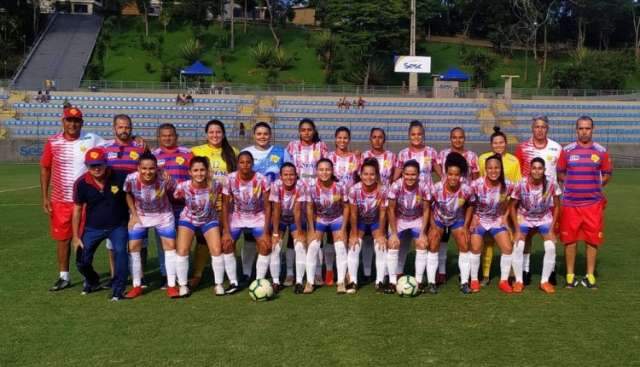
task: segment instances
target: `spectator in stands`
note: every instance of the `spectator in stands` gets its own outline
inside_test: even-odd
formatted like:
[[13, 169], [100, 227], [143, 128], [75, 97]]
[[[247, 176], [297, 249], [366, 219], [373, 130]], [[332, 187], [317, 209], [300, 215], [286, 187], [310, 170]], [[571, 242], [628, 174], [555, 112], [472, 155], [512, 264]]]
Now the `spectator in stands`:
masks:
[[191, 94], [190, 93], [186, 95], [185, 99], [185, 103], [188, 104], [193, 104], [193, 98]]
[[49, 90], [46, 90], [45, 93], [44, 98], [44, 102], [46, 103], [50, 102], [50, 94]]
[[72, 228], [72, 219], [74, 203], [73, 198], [73, 190], [75, 181], [86, 172], [85, 155], [86, 151], [103, 143], [103, 139], [92, 133], [82, 133], [83, 119], [82, 113], [78, 108], [73, 107], [63, 110], [62, 125], [62, 131], [47, 139], [40, 162], [40, 180], [43, 210], [50, 218], [51, 237], [57, 242], [57, 258], [59, 270], [59, 278], [49, 291], [58, 291], [71, 286], [69, 270], [70, 243], [73, 235]]
[[183, 103], [183, 99], [181, 95], [179, 94], [177, 94], [176, 99], [176, 105], [182, 105]]
[[42, 103], [44, 102], [42, 91], [43, 90], [38, 90], [37, 94], [36, 101]]
[[239, 137], [242, 139], [246, 138], [245, 137], [245, 126], [243, 122], [240, 122], [239, 127]]
[[363, 96], [359, 96], [357, 102], [357, 108], [360, 109], [364, 109], [366, 102], [362, 97]]

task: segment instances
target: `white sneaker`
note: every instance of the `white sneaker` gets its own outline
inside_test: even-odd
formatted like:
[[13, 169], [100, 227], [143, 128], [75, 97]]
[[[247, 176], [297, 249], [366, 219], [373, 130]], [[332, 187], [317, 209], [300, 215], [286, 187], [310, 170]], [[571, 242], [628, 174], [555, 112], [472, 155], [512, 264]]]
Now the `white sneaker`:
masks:
[[289, 287], [293, 285], [294, 285], [294, 276], [290, 275], [288, 276], [287, 276], [284, 282], [284, 286]]
[[225, 294], [225, 290], [222, 284], [216, 284], [214, 288], [214, 292], [216, 296], [224, 296]]
[[189, 288], [187, 286], [183, 285], [182, 284], [179, 288], [179, 293], [180, 297], [184, 297], [189, 295]]

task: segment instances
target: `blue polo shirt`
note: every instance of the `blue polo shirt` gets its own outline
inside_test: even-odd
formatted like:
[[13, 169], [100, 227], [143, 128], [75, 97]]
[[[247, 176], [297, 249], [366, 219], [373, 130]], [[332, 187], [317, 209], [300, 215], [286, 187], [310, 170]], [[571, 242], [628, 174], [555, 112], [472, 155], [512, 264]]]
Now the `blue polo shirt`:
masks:
[[104, 186], [101, 190], [88, 171], [75, 182], [74, 193], [74, 202], [77, 204], [86, 205], [85, 210], [85, 226], [90, 228], [99, 229], [110, 229], [127, 224], [129, 219], [129, 214], [126, 199], [126, 194], [123, 189], [126, 174], [118, 173], [108, 167]]

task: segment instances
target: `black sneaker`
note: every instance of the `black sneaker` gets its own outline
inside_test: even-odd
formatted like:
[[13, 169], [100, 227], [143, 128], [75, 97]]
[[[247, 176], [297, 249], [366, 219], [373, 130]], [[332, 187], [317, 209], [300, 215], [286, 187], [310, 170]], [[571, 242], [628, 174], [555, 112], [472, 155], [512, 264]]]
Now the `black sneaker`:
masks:
[[298, 283], [294, 285], [294, 293], [297, 294], [303, 294], [304, 290], [304, 286], [302, 284]]
[[425, 293], [426, 285], [427, 284], [423, 282], [418, 284], [418, 290], [417, 295]]
[[83, 289], [81, 293], [83, 295], [85, 295], [96, 292], [103, 289], [100, 284], [95, 284], [97, 285], [84, 285]]
[[276, 283], [272, 283], [272, 287], [273, 291], [274, 294], [278, 294], [282, 288], [282, 286], [281, 285]]
[[69, 280], [65, 280], [61, 278], [59, 278], [49, 290], [49, 291], [54, 292], [62, 290], [70, 287], [71, 286], [71, 282]]
[[146, 289], [148, 288], [148, 284], [144, 278], [141, 278], [141, 287], [142, 289]]
[[238, 285], [234, 283], [232, 283], [226, 288], [225, 289], [225, 293], [226, 295], [230, 295], [236, 293], [239, 289]]
[[473, 292], [472, 291], [468, 283], [465, 283], [461, 285], [460, 288], [461, 293], [465, 294], [469, 294]]
[[586, 276], [581, 280], [580, 284], [585, 287], [591, 289], [598, 289], [598, 288], [597, 284], [593, 283], [590, 282], [587, 276]]
[[395, 294], [396, 292], [396, 284], [388, 283], [384, 291], [385, 294]]
[[529, 286], [531, 282], [531, 272], [527, 271], [523, 271], [523, 282], [525, 286]]
[[569, 283], [566, 283], [565, 288], [569, 289], [573, 289], [577, 287], [580, 283], [575, 277], [574, 278], [573, 282]]
[[381, 294], [384, 293], [385, 293], [385, 286], [382, 282], [378, 282], [375, 286], [376, 292]]
[[113, 284], [113, 280], [111, 277], [110, 279], [103, 283], [102, 285], [102, 289], [108, 290], [106, 289], [111, 289]]
[[481, 287], [486, 287], [490, 285], [491, 279], [490, 277], [483, 277], [483, 278], [480, 282]]
[[427, 292], [430, 294], [436, 294], [438, 293], [438, 289], [436, 284], [432, 283], [429, 283], [427, 286]]
[[358, 287], [356, 283], [352, 282], [347, 285], [346, 292], [348, 294], [356, 294], [357, 292]]
[[550, 275], [549, 279], [549, 283], [555, 286], [557, 285], [556, 273], [554, 269]]

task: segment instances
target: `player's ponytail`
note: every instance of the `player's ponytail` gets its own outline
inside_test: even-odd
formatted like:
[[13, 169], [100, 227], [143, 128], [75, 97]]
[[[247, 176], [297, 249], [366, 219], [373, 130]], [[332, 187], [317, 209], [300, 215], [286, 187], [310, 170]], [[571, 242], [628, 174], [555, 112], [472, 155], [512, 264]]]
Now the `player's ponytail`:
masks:
[[494, 131], [490, 137], [490, 143], [493, 143], [494, 138], [498, 137], [502, 137], [507, 143], [507, 138], [505, 134], [502, 132], [500, 127], [498, 126], [494, 126], [493, 128], [493, 132]]

